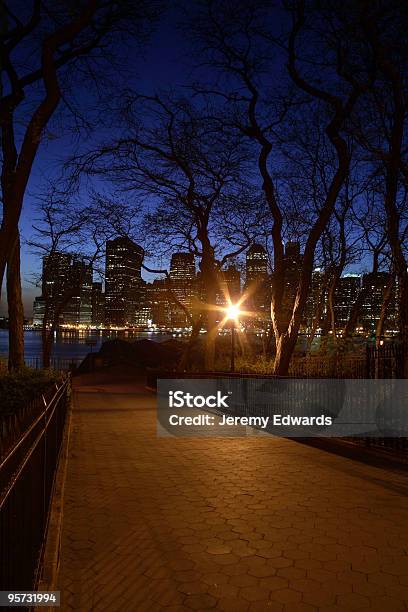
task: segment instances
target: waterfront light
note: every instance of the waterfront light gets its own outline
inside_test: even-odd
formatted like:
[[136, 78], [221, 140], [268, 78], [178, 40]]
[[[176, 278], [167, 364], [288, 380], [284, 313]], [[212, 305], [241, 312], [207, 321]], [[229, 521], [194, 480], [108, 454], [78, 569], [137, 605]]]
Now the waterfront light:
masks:
[[230, 304], [226, 310], [226, 313], [227, 319], [237, 321], [241, 312], [238, 305], [234, 304]]
[[235, 325], [238, 321], [241, 312], [238, 304], [234, 304], [230, 303], [226, 309], [226, 319], [231, 321], [231, 372], [235, 372]]

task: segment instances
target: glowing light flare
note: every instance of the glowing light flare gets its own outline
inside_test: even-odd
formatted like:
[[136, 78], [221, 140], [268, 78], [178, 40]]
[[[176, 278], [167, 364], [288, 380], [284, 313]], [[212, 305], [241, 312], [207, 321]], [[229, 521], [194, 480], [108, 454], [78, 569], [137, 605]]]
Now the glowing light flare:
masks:
[[237, 321], [241, 313], [241, 311], [238, 304], [231, 304], [227, 307], [226, 311], [226, 315], [227, 319]]

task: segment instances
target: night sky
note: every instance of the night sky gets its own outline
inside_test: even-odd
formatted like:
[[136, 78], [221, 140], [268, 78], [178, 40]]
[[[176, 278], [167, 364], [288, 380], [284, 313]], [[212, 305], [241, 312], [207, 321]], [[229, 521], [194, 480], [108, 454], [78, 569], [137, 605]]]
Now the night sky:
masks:
[[[185, 35], [177, 26], [180, 21], [180, 14], [174, 9], [166, 11], [157, 22], [154, 33], [141, 51], [134, 43], [134, 48], [121, 46], [117, 50], [123, 64], [130, 73], [129, 87], [150, 95], [155, 91], [186, 86], [192, 79], [193, 70], [198, 58], [192, 56], [189, 42], [185, 40]], [[53, 180], [60, 174], [62, 165], [77, 149], [78, 142], [70, 135], [46, 138], [42, 144], [34, 166], [26, 195], [20, 226], [22, 237], [22, 271], [25, 312], [27, 317], [31, 317], [34, 296], [41, 292], [34, 284], [38, 280], [41, 267], [41, 259], [32, 252], [32, 248], [27, 245], [26, 241], [33, 236], [32, 224], [35, 218], [35, 199], [38, 194], [45, 191], [47, 181]], [[85, 111], [90, 103], [85, 82], [83, 88], [76, 91], [76, 99]], [[92, 136], [82, 144], [82, 151], [93, 148], [101, 138], [100, 129], [98, 135]], [[55, 119], [50, 124], [46, 134], [58, 134], [58, 111]], [[3, 296], [0, 306], [0, 314], [6, 314], [6, 301]], [[276, 74], [268, 74], [271, 82], [276, 81]], [[104, 190], [109, 189], [109, 185], [103, 185]], [[205, 69], [201, 68], [201, 75]]]
[[[129, 84], [146, 93], [151, 93], [158, 89], [185, 85], [192, 68], [183, 35], [177, 28], [180, 16], [174, 11], [167, 11], [156, 25], [154, 33], [142, 50], [134, 48], [133, 50], [118, 50], [130, 69], [134, 81]], [[70, 153], [75, 150], [75, 144], [71, 137], [64, 136], [43, 142], [33, 169], [26, 196], [20, 226], [22, 237], [22, 271], [25, 315], [31, 318], [33, 297], [39, 294], [39, 290], [34, 284], [41, 268], [41, 260], [25, 242], [33, 235], [32, 224], [35, 217], [35, 198], [44, 188], [46, 181], [58, 176], [62, 164]], [[6, 314], [7, 306], [3, 294], [0, 306], [0, 314]], [[80, 93], [85, 106], [87, 102], [86, 89]], [[85, 145], [92, 147], [92, 139]], [[49, 131], [53, 133], [52, 122]]]

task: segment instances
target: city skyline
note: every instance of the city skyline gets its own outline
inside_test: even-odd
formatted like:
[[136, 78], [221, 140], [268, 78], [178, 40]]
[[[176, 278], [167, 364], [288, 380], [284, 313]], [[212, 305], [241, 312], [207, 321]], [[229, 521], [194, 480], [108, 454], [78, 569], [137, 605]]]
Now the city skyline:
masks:
[[[38, 293], [38, 281], [36, 280], [40, 274], [42, 266], [42, 257], [38, 256], [33, 256], [27, 249], [26, 258], [26, 263], [22, 263], [22, 284], [24, 311], [26, 318], [32, 318], [33, 302]], [[362, 275], [370, 272], [370, 263], [367, 258], [367, 261], [359, 264], [350, 264], [346, 269], [343, 275]], [[157, 274], [142, 270], [142, 279], [152, 282], [155, 278], [159, 278]], [[3, 298], [0, 303], [0, 317], [7, 317], [7, 302]], [[155, 261], [151, 267], [155, 267]], [[244, 264], [241, 261], [241, 268]], [[160, 258], [160, 263], [162, 262], [162, 258]]]
[[[60, 313], [60, 326], [65, 327], [111, 328], [170, 329], [191, 328], [193, 319], [205, 300], [200, 271], [197, 267], [194, 254], [184, 251], [173, 252], [170, 256], [167, 276], [146, 280], [141, 277], [145, 253], [142, 247], [125, 236], [106, 241], [104, 279], [95, 280], [91, 266], [72, 254], [56, 252], [43, 258], [42, 295], [35, 298], [33, 306], [33, 326], [41, 326], [48, 297], [50, 304], [48, 316], [51, 320], [56, 298], [60, 300], [70, 283], [78, 285]], [[246, 329], [267, 329], [270, 324], [270, 304], [273, 278], [266, 248], [255, 242], [244, 253], [241, 267], [230, 261], [219, 273], [216, 291], [216, 303], [220, 313], [230, 303], [239, 303], [246, 313], [242, 321]], [[345, 329], [351, 319], [354, 333], [374, 333], [390, 277], [389, 273], [381, 270], [375, 273], [344, 273], [339, 279], [333, 300], [334, 322], [337, 331]], [[321, 268], [315, 268], [312, 278], [312, 287], [301, 326], [302, 334], [329, 333], [328, 290], [324, 286], [324, 273]], [[300, 242], [288, 241], [285, 248], [285, 292], [283, 306], [288, 315], [293, 307], [298, 281], [298, 272], [302, 256]], [[396, 325], [396, 294], [394, 288], [388, 310], [385, 333], [394, 334]], [[352, 321], [353, 305], [357, 306], [361, 300], [360, 310]], [[319, 316], [319, 303], [323, 305]]]

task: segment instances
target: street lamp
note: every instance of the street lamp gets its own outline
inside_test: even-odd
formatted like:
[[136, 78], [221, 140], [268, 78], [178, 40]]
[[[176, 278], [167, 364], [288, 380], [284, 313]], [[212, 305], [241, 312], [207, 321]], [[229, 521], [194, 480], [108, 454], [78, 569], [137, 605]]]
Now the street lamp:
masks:
[[230, 304], [226, 310], [226, 318], [231, 321], [231, 372], [235, 372], [235, 324], [238, 320], [240, 312], [239, 306], [235, 304]]

